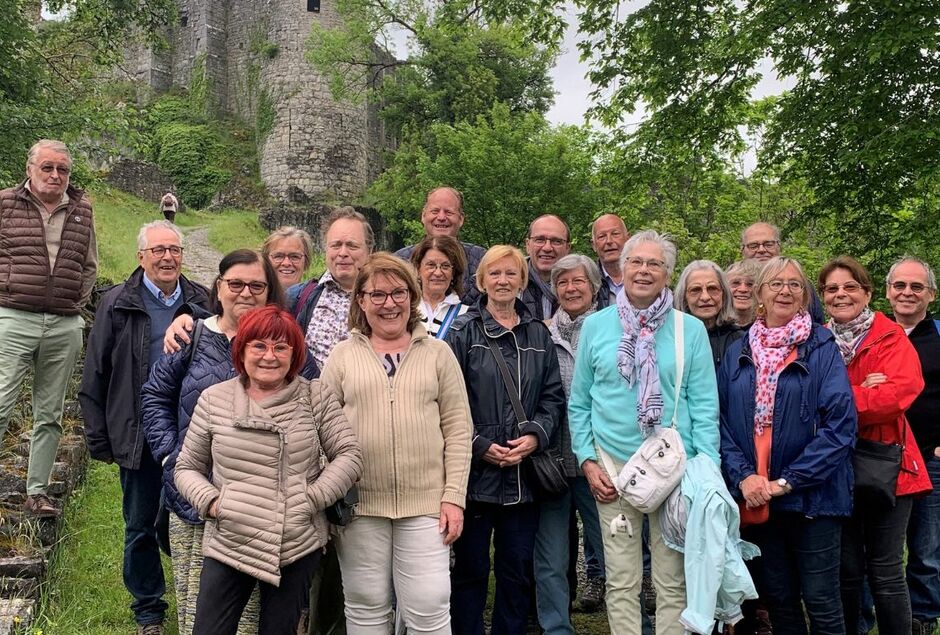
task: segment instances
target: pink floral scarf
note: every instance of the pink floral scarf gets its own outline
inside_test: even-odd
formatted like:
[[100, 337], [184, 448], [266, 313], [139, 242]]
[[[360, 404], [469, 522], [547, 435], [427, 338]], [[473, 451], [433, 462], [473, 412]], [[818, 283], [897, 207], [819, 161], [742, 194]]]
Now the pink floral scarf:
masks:
[[755, 432], [759, 435], [763, 434], [764, 428], [772, 425], [776, 389], [779, 377], [786, 359], [795, 346], [807, 340], [811, 331], [811, 320], [808, 312], [802, 311], [784, 325], [773, 328], [767, 327], [763, 317], [758, 317], [749, 332], [749, 341], [756, 369], [755, 410]]

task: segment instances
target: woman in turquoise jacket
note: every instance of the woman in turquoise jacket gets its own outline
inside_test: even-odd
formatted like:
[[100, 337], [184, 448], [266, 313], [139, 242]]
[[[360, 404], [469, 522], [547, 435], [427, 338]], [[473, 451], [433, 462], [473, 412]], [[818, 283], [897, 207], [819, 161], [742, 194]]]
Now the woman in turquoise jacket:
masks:
[[[643, 514], [620, 498], [600, 459], [598, 447], [612, 459], [614, 469], [619, 470], [657, 425], [668, 424], [676, 405], [675, 321], [672, 292], [666, 287], [675, 265], [676, 247], [654, 230], [637, 233], [626, 244], [620, 257], [625, 282], [615, 304], [593, 315], [585, 320], [577, 353], [569, 404], [569, 422], [574, 452], [595, 497], [601, 519], [607, 574], [607, 609], [612, 634], [641, 632], [640, 593], [642, 574], [641, 532], [606, 531], [621, 513], [637, 528], [642, 527]], [[712, 353], [704, 325], [691, 315], [679, 314], [683, 327], [683, 376], [678, 397], [677, 424], [688, 457], [704, 454], [719, 464], [718, 398]], [[657, 594], [656, 624], [659, 635], [683, 634], [679, 618], [686, 602], [683, 556], [663, 544], [658, 510], [649, 515], [653, 579]]]

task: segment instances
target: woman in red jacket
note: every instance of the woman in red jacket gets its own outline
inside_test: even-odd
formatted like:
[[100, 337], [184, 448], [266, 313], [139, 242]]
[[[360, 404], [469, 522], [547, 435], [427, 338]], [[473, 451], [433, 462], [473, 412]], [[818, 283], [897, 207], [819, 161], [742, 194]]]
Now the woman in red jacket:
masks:
[[911, 632], [911, 607], [902, 564], [904, 541], [914, 495], [929, 492], [932, 488], [920, 453], [904, 414], [924, 387], [918, 355], [900, 326], [868, 307], [873, 286], [865, 268], [851, 257], [839, 257], [826, 264], [819, 273], [819, 291], [830, 318], [828, 325], [833, 332], [847, 366], [858, 414], [859, 438], [903, 447], [895, 504], [856, 488], [853, 514], [844, 525], [842, 541], [841, 588], [846, 633], [857, 633], [861, 585], [866, 574], [874, 599], [878, 627], [880, 635], [906, 635]]

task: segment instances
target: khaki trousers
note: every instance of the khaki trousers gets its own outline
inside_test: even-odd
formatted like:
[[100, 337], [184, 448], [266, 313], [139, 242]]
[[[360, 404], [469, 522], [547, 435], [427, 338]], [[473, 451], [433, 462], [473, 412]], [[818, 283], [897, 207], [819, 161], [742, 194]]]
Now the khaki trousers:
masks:
[[61, 419], [66, 391], [81, 351], [84, 322], [81, 316], [65, 316], [48, 313], [38, 313], [0, 307], [0, 439], [6, 432], [12, 412], [20, 393], [27, 372], [31, 367], [34, 373], [32, 391], [32, 428], [27, 479], [27, 495], [43, 494], [47, 490], [62, 431]]

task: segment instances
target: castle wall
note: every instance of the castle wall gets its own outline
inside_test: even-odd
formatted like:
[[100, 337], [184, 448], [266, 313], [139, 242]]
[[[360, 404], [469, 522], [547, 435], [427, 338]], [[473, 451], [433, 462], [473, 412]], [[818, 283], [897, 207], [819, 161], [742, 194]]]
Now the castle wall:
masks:
[[170, 51], [158, 55], [148, 50], [128, 51], [129, 65], [137, 69], [136, 75], [158, 93], [175, 86], [188, 87], [195, 59], [204, 59], [213, 102], [221, 111], [234, 114], [257, 126], [261, 113], [274, 119], [259, 149], [261, 178], [272, 195], [281, 200], [305, 203], [309, 201], [347, 203], [356, 199], [381, 170], [383, 150], [390, 145], [376, 107], [361, 99], [358, 103], [338, 103], [332, 98], [326, 80], [314, 71], [303, 55], [313, 22], [336, 27], [341, 23], [333, 0], [322, 0], [320, 13], [308, 12], [306, 0], [178, 0], [180, 24], [169, 32]]

